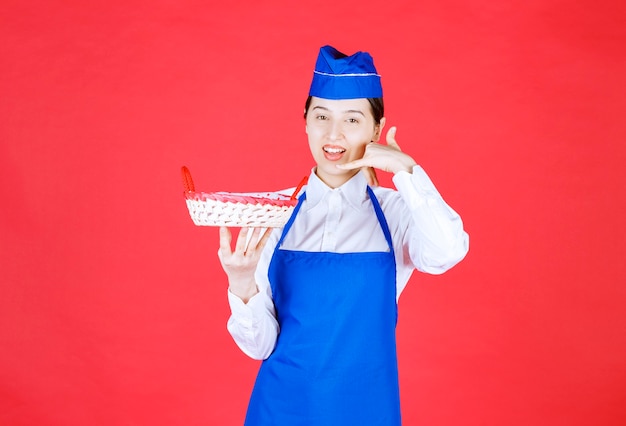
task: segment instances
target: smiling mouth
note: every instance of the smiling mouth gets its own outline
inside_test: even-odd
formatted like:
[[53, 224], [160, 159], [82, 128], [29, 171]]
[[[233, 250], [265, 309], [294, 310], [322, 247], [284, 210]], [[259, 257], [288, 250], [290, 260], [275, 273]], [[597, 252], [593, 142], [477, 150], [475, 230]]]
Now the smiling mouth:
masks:
[[347, 150], [344, 148], [338, 147], [324, 146], [323, 149], [325, 153], [332, 154], [342, 154]]
[[327, 146], [323, 146], [324, 157], [329, 161], [337, 161], [341, 159], [346, 151], [346, 149], [342, 147], [338, 146], [326, 145]]

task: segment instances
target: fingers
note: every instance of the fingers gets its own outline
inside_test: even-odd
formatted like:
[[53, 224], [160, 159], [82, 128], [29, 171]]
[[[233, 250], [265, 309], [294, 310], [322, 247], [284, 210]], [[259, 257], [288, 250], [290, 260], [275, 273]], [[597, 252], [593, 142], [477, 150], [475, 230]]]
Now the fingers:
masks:
[[248, 239], [248, 243], [246, 249], [246, 254], [259, 250], [261, 241], [259, 238], [262, 228], [253, 228], [251, 237]]
[[[386, 134], [386, 145], [375, 142], [367, 144], [363, 157], [353, 161], [342, 164], [337, 164], [336, 167], [342, 170], [348, 170], [374, 168], [394, 173], [399, 170], [405, 168], [401, 165], [399, 165], [398, 158], [404, 156], [396, 140], [397, 126], [392, 126]], [[371, 175], [366, 172], [366, 177], [370, 185], [374, 186], [378, 185], [378, 180], [376, 174], [372, 171]]]
[[257, 250], [263, 250], [263, 249], [267, 243], [272, 232], [274, 228], [267, 228], [263, 235], [257, 244], [256, 249]]
[[245, 253], [248, 241], [247, 238], [248, 236], [249, 228], [245, 227], [247, 228], [242, 228], [240, 229], [235, 248], [235, 252], [241, 253]]
[[[247, 247], [245, 254], [258, 254], [262, 251], [270, 237], [273, 228], [258, 228], [254, 228]], [[263, 229], [266, 229], [260, 239], [259, 237]]]
[[351, 170], [360, 168], [365, 167], [369, 167], [363, 159], [358, 159], [360, 160], [355, 160], [347, 163], [341, 164], [337, 164], [336, 167], [341, 169], [344, 170]]
[[227, 255], [232, 255], [231, 247], [232, 235], [230, 231], [227, 227], [219, 227], [220, 249], [220, 253]]
[[264, 248], [272, 232], [272, 228], [268, 228], [261, 237], [261, 232], [265, 229], [260, 227], [254, 228], [244, 227], [240, 229], [237, 239], [234, 251], [231, 249], [232, 239], [231, 231], [226, 227], [220, 227], [219, 233], [220, 237], [220, 252], [224, 255], [231, 256], [234, 254], [244, 255], [251, 254], [258, 251], [259, 252]]

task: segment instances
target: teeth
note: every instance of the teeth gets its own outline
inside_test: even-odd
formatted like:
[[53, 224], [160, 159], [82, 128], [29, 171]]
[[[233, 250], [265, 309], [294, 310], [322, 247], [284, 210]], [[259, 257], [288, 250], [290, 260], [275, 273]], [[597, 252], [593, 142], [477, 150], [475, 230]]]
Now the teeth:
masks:
[[331, 153], [333, 154], [345, 152], [345, 149], [337, 148], [323, 147], [325, 148], [323, 148], [325, 152]]

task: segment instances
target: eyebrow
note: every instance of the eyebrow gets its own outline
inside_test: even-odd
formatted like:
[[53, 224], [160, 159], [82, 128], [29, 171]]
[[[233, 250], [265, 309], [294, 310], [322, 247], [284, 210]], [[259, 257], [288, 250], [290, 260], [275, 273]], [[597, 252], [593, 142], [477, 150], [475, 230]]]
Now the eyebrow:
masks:
[[[345, 114], [348, 113], [356, 113], [361, 115], [365, 117], [365, 115], [362, 111], [358, 110], [347, 110], [341, 112]], [[330, 112], [331, 111], [327, 108], [322, 106], [317, 106], [313, 107], [313, 110], [318, 109], [319, 109]]]

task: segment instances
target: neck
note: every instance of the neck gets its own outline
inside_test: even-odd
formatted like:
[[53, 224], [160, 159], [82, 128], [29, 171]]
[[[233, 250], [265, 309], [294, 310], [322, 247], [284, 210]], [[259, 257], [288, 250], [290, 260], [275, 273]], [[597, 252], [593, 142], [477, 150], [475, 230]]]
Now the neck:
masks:
[[320, 169], [316, 168], [315, 173], [321, 181], [329, 187], [333, 189], [340, 187], [348, 181], [358, 173], [359, 169], [347, 171], [348, 172], [336, 175], [324, 173], [320, 173]]

